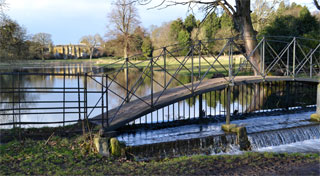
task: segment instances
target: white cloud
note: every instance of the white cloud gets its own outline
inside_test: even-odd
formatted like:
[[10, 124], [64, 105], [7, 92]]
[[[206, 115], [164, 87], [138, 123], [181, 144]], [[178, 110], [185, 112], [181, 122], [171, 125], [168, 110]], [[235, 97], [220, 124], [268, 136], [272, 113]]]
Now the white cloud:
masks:
[[103, 34], [105, 29], [107, 9], [111, 7], [107, 0], [11, 0], [7, 3], [9, 4], [9, 9], [8, 13], [11, 18], [18, 21], [21, 24], [26, 27], [29, 32], [33, 34], [40, 32], [46, 32], [51, 34], [55, 43], [77, 43], [80, 37], [84, 35], [99, 33]]
[[96, 0], [92, 1], [88, 0], [11, 0], [8, 2], [10, 7], [9, 14], [20, 16], [24, 16], [22, 15], [26, 13], [33, 16], [36, 19], [42, 16], [63, 17], [73, 17], [86, 15], [90, 16], [92, 15], [94, 16], [98, 14], [105, 13], [109, 5], [106, 0]]
[[[8, 15], [19, 23], [26, 27], [29, 32], [33, 34], [40, 32], [46, 32], [52, 34], [53, 39], [56, 44], [69, 43], [77, 43], [80, 38], [85, 35], [99, 33], [103, 36], [107, 31], [106, 25], [108, 24], [107, 14], [111, 11], [112, 6], [111, 4], [112, 0], [7, 0], [9, 7]], [[141, 23], [146, 28], [150, 27], [152, 24], [160, 26], [163, 22], [167, 22], [179, 18], [186, 18], [188, 7], [180, 5], [170, 7], [160, 10], [155, 9], [147, 10], [149, 8], [157, 5], [162, 1], [158, 0], [152, 0], [152, 4], [144, 6], [138, 6]], [[307, 5], [313, 7], [312, 0], [305, 1], [299, 0], [290, 0], [296, 2], [299, 4]], [[198, 19], [201, 19], [202, 15], [196, 15]], [[197, 11], [197, 7], [193, 8]]]

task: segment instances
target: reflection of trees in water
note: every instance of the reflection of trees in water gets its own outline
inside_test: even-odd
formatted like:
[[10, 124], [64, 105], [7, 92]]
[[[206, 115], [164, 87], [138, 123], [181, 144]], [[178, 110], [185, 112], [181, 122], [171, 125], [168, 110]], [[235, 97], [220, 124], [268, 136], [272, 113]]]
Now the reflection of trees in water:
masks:
[[[0, 103], [1, 114], [7, 114], [5, 115], [0, 115], [1, 119], [0, 118], [1, 123], [13, 121], [12, 115], [7, 115], [15, 113], [15, 121], [19, 119], [18, 114], [19, 113], [27, 112], [29, 110], [19, 110], [23, 109], [36, 106], [36, 101], [40, 99], [40, 96], [47, 93], [31, 93], [27, 91], [43, 91], [47, 89], [32, 89], [36, 87], [42, 88], [40, 87], [48, 88], [61, 87], [61, 85], [56, 85], [56, 82], [63, 82], [64, 76], [45, 75], [41, 75], [41, 73], [76, 73], [80, 70], [84, 70], [76, 67], [68, 68], [62, 67], [52, 68], [48, 68], [42, 67], [42, 68], [8, 69], [2, 69], [1, 72], [12, 72], [12, 74], [0, 74], [0, 86], [1, 90], [0, 95]], [[76, 76], [66, 76], [66, 80], [78, 79]], [[70, 84], [65, 86], [67, 87], [75, 86]], [[52, 88], [47, 90], [52, 91]]]
[[[303, 106], [315, 104], [316, 86], [311, 83], [283, 82], [277, 82], [270, 83], [268, 82], [258, 84], [251, 84], [232, 87], [231, 98], [231, 103], [238, 103], [242, 107], [243, 111], [250, 112], [257, 110], [263, 109], [286, 108], [296, 106]], [[0, 75], [0, 88], [15, 88], [16, 94], [0, 92], [0, 102], [15, 102], [34, 101], [39, 100], [44, 93], [39, 94], [22, 92], [18, 93], [18, 87], [61, 87], [64, 78], [63, 76], [37, 75], [25, 75], [18, 77], [18, 72], [13, 75]], [[32, 73], [73, 73], [73, 74], [85, 71], [84, 65], [71, 64], [69, 67], [47, 68], [33, 68], [26, 70], [20, 70], [20, 71]], [[203, 97], [209, 107], [216, 108], [220, 103], [224, 110], [227, 106], [226, 89], [206, 93]], [[165, 86], [165, 79], [167, 84], [173, 78], [168, 74], [162, 71], [153, 71], [153, 79], [161, 85], [153, 82], [154, 93], [162, 91]], [[143, 75], [144, 79], [135, 93], [137, 96], [142, 97], [151, 93], [151, 80], [150, 78], [151, 74], [149, 71], [148, 76]], [[134, 68], [130, 68], [128, 76], [128, 85], [130, 90], [135, 85], [143, 71], [142, 69]], [[191, 83], [191, 77], [187, 74], [179, 74], [175, 77], [180, 81], [173, 80], [168, 87], [168, 89], [179, 86], [183, 84]], [[66, 87], [77, 87], [77, 76], [70, 76], [66, 75]], [[101, 85], [88, 77], [87, 82], [88, 89], [101, 91]], [[126, 72], [120, 71], [115, 80], [125, 88], [126, 86]], [[113, 82], [111, 88], [123, 97], [126, 95], [126, 90]], [[15, 107], [26, 108], [36, 106], [35, 104], [29, 103], [15, 103]], [[189, 106], [194, 106], [196, 102], [196, 97], [185, 100]], [[0, 109], [12, 109], [12, 103], [1, 104]], [[114, 95], [110, 101], [116, 101], [119, 105], [122, 101]], [[1, 116], [1, 121], [6, 120], [7, 121], [12, 119], [12, 116]], [[85, 81], [85, 77], [81, 76], [79, 81], [82, 87]], [[109, 77], [113, 78], [116, 74], [110, 74]], [[101, 82], [101, 77], [96, 80]], [[11, 70], [6, 70], [3, 72], [8, 72]], [[111, 70], [101, 70], [109, 72]], [[137, 99], [133, 95], [132, 99]], [[11, 110], [5, 113], [11, 113]], [[194, 81], [198, 79], [196, 77]], [[6, 91], [2, 89], [0, 91]]]
[[[0, 75], [0, 83], [1, 81], [0, 88], [1, 88], [0, 97], [1, 105], [0, 103], [1, 114], [6, 114], [4, 115], [0, 115], [1, 118], [0, 121], [3, 122], [13, 121], [12, 116], [7, 114], [13, 114], [14, 111], [11, 109], [15, 109], [26, 108], [32, 106], [32, 104], [30, 103], [20, 103], [18, 102], [32, 101], [37, 95], [25, 93], [23, 89], [19, 89], [19, 87], [24, 87], [27, 85], [31, 84], [30, 81], [37, 81], [37, 79], [33, 79], [29, 77], [16, 74], [13, 75]], [[17, 121], [19, 117], [15, 116], [14, 122], [15, 121]], [[16, 114], [18, 110], [15, 110]]]
[[[231, 103], [239, 103], [246, 113], [251, 112], [258, 110], [267, 109], [271, 109], [286, 108], [298, 106], [304, 107], [308, 105], [316, 104], [315, 95], [316, 97], [316, 85], [311, 83], [291, 82], [278, 81], [276, 82], [267, 82], [256, 84], [251, 84], [236, 86], [232, 87], [231, 96]], [[205, 94], [204, 98], [206, 102], [209, 107], [216, 108], [219, 103], [225, 108], [227, 107], [226, 94], [227, 89], [220, 90], [209, 92]]]
[[[303, 106], [315, 104], [315, 101], [313, 97], [316, 91], [311, 89], [315, 87], [311, 85], [313, 84], [293, 82], [276, 81], [278, 82], [264, 82], [256, 84], [250, 84], [231, 87], [231, 103], [238, 104], [242, 107], [243, 112], [249, 113], [257, 110], [268, 109], [285, 108], [297, 106]], [[223, 89], [206, 93], [203, 97], [209, 107], [216, 108], [220, 103], [224, 110], [227, 106], [227, 89]], [[166, 76], [167, 84], [172, 77], [164, 72], [160, 71], [155, 71], [153, 74], [153, 79], [159, 83], [160, 85], [154, 82], [153, 84], [154, 92], [158, 92], [163, 90], [164, 82], [164, 76]], [[151, 93], [151, 81], [150, 77], [144, 75], [145, 79], [143, 80], [135, 93], [137, 96], [142, 97]], [[128, 77], [129, 89], [131, 89], [139, 78], [142, 73], [143, 69], [134, 69], [130, 68]], [[176, 80], [173, 80], [168, 87], [168, 89], [179, 86], [183, 83], [184, 84], [190, 83], [191, 81], [190, 75], [181, 74], [176, 76], [176, 77], [181, 83]], [[115, 80], [125, 88], [126, 86], [126, 75], [124, 71], [121, 71]], [[126, 90], [117, 85], [114, 87], [120, 95], [126, 95]], [[191, 106], [195, 105], [196, 101], [200, 97], [186, 99], [187, 104]], [[151, 76], [151, 72], [147, 75]], [[132, 99], [135, 99], [134, 95]], [[237, 104], [235, 108], [238, 108]]]
[[308, 105], [316, 104], [316, 99], [313, 97], [316, 97], [316, 84], [309, 83], [295, 82], [275, 82], [276, 86], [270, 86], [269, 89], [268, 93], [268, 97], [265, 102], [264, 107], [265, 108], [270, 108], [268, 109], [277, 108], [286, 108], [290, 107], [299, 106], [304, 107]]
[[[133, 91], [135, 91], [136, 90], [135, 94], [140, 97], [142, 97], [150, 94], [151, 92], [151, 72], [142, 70], [142, 69], [131, 68], [129, 69], [128, 78], [128, 86], [130, 91], [133, 87]], [[127, 82], [126, 79], [126, 72], [123, 70], [118, 73], [114, 73], [108, 76], [113, 79], [116, 76], [115, 80], [117, 83], [112, 83], [112, 88], [120, 95], [126, 95], [126, 90], [125, 90]], [[172, 77], [168, 74], [165, 74], [165, 72], [159, 71], [154, 71], [153, 74], [153, 78], [154, 80], [153, 85], [153, 89], [154, 93], [158, 92], [163, 91], [163, 87], [165, 87], [165, 81], [164, 77], [166, 76], [166, 85]], [[182, 83], [177, 82], [179, 81], [173, 79], [172, 81], [169, 85], [167, 89], [169, 89], [181, 85], [181, 83], [185, 84], [192, 82], [190, 80], [190, 76], [181, 75], [177, 75], [176, 78]], [[121, 86], [117, 85], [118, 82]], [[109, 80], [109, 84], [110, 82], [112, 80]], [[132, 98], [135, 99], [135, 97]], [[144, 71], [145, 73], [142, 72]]]

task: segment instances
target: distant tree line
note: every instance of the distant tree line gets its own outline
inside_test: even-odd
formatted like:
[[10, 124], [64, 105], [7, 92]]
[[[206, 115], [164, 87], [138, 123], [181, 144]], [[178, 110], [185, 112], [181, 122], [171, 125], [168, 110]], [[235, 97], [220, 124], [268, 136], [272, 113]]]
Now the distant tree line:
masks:
[[[179, 43], [181, 47], [186, 47], [178, 53], [183, 56], [188, 52], [188, 48], [192, 41], [200, 40], [205, 41], [211, 41], [218, 38], [226, 38], [239, 35], [239, 33], [235, 26], [236, 25], [227, 13], [223, 11], [213, 11], [202, 21], [196, 19], [194, 15], [190, 14], [184, 20], [180, 18], [170, 22], [165, 23], [160, 26], [152, 26], [149, 34], [143, 27], [136, 25], [135, 28], [127, 38], [129, 38], [128, 46], [126, 47], [128, 50], [128, 55], [132, 55], [146, 52], [149, 57], [153, 54], [159, 54], [151, 52], [156, 48], [159, 48], [170, 45]], [[306, 6], [297, 5], [296, 3], [286, 4], [285, 1], [275, 1], [268, 3], [262, 0], [257, 0], [252, 3], [253, 12], [251, 14], [252, 21], [256, 36], [297, 36], [318, 39], [320, 38], [320, 12], [311, 14]], [[112, 31], [107, 34], [116, 33], [115, 38], [107, 41], [105, 45], [106, 52], [113, 56], [123, 57], [124, 36], [120, 33], [114, 32], [118, 29], [112, 29], [115, 31]], [[218, 54], [226, 43], [224, 40], [216, 40], [208, 45], [208, 48], [214, 53]], [[118, 0], [124, 3], [128, 4], [129, 0]], [[273, 8], [277, 5], [277, 9]]]
[[[179, 55], [186, 55], [191, 42], [199, 40], [206, 41], [213, 41], [206, 46], [214, 53], [219, 53], [225, 44], [225, 40], [213, 40], [219, 38], [226, 38], [240, 35], [235, 22], [226, 11], [218, 10], [208, 13], [205, 19], [198, 19], [192, 14], [188, 15], [185, 19], [179, 18], [170, 22], [165, 23], [160, 26], [153, 26], [148, 30], [140, 25], [138, 11], [135, 6], [136, 4], [131, 0], [115, 0], [114, 7], [108, 16], [110, 23], [108, 31], [105, 36], [105, 39], [98, 35], [88, 35], [81, 38], [79, 42], [87, 47], [88, 57], [108, 56], [119, 57], [127, 57], [135, 55], [144, 55], [140, 59], [145, 59], [154, 55], [158, 54], [159, 50], [155, 49], [174, 44], [179, 44], [183, 49], [179, 51]], [[297, 36], [318, 39], [320, 39], [320, 12], [312, 14], [307, 7], [295, 4], [287, 4], [283, 1], [272, 1], [272, 3], [265, 3], [265, 0], [255, 0], [251, 5], [252, 12], [251, 17], [254, 30], [256, 36]], [[54, 46], [50, 34], [43, 33], [39, 33], [32, 36], [27, 35], [26, 30], [15, 21], [2, 14], [0, 20], [0, 60], [31, 59], [43, 59], [52, 58], [54, 54], [49, 52], [50, 48]]]

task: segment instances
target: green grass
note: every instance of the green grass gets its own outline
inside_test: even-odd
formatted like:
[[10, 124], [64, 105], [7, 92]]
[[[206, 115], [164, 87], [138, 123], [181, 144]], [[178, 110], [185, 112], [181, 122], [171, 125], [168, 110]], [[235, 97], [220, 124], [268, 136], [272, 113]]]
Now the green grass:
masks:
[[318, 154], [286, 154], [264, 153], [246, 153], [242, 155], [224, 155], [206, 156], [202, 155], [192, 156], [184, 156], [176, 158], [167, 158], [159, 160], [143, 161], [127, 160], [123, 158], [109, 158], [103, 157], [96, 153], [90, 145], [87, 138], [81, 136], [70, 138], [53, 137], [46, 143], [47, 140], [36, 140], [12, 141], [6, 144], [0, 145], [0, 175], [19, 175], [23, 174], [40, 175], [108, 175], [174, 175], [219, 174], [227, 174], [235, 169], [240, 173], [246, 173], [251, 170], [257, 169], [261, 172], [264, 168], [277, 166], [286, 168], [292, 165], [297, 166], [310, 163], [318, 163], [320, 158]]

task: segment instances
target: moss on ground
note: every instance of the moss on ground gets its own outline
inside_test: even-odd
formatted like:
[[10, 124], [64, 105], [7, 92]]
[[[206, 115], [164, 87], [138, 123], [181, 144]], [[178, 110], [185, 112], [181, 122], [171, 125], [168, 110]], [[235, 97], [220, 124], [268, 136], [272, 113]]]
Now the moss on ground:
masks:
[[[22, 141], [12, 141], [6, 144], [0, 145], [0, 175], [19, 175], [23, 174], [42, 175], [115, 175], [177, 175], [220, 174], [231, 175], [235, 173], [250, 175], [254, 174], [258, 175], [269, 174], [300, 174], [293, 169], [300, 169], [301, 173], [314, 175], [319, 174], [319, 154], [286, 154], [264, 153], [245, 153], [241, 155], [224, 155], [206, 156], [202, 155], [194, 156], [185, 156], [177, 158], [168, 158], [160, 160], [142, 161], [128, 160], [125, 158], [109, 158], [101, 156], [97, 153], [90, 141], [88, 136], [81, 136], [70, 138], [54, 137], [49, 140], [33, 140], [29, 139]], [[302, 169], [307, 167], [307, 171]]]

